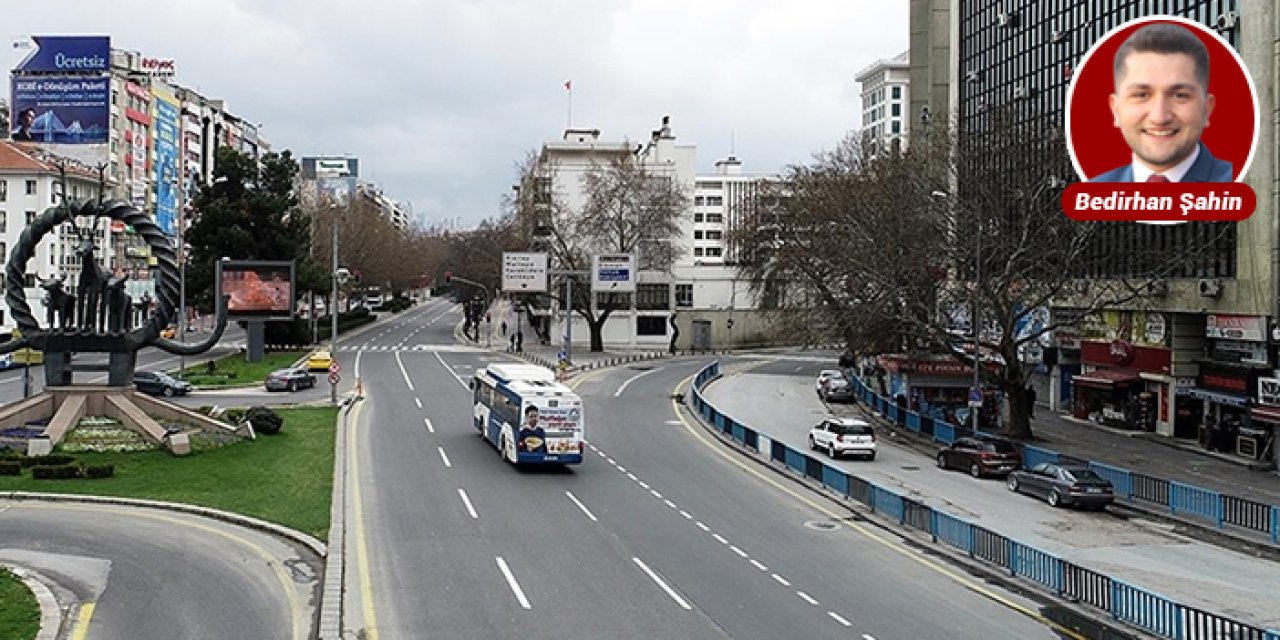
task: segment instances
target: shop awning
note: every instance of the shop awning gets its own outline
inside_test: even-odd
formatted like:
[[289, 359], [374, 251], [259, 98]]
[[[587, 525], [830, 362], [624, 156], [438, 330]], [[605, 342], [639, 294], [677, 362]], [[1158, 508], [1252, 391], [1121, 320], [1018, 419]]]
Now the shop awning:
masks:
[[1254, 420], [1259, 420], [1280, 425], [1280, 406], [1256, 406], [1251, 409], [1251, 415]]
[[1137, 381], [1139, 377], [1137, 373], [1132, 371], [1115, 369], [1103, 369], [1082, 374], [1078, 374], [1072, 378], [1072, 384], [1106, 389], [1110, 389], [1118, 385], [1123, 386]]
[[1249, 398], [1246, 396], [1214, 391], [1198, 388], [1191, 388], [1187, 390], [1187, 395], [1209, 401], [1232, 406], [1243, 407], [1247, 405]]

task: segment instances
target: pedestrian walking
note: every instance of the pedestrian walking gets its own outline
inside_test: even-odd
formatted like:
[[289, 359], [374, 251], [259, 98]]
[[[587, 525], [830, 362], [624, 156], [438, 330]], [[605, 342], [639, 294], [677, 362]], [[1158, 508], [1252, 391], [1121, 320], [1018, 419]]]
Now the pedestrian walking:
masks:
[[1033, 419], [1037, 395], [1034, 387], [1027, 387], [1026, 394], [1028, 401], [1028, 417]]
[[510, 335], [510, 341], [509, 352], [516, 353], [516, 336], [514, 333]]
[[516, 353], [523, 353], [523, 335], [522, 331], [517, 331], [515, 337]]
[[507, 334], [507, 324], [505, 320], [501, 322], [500, 327], [501, 334], [505, 337]]

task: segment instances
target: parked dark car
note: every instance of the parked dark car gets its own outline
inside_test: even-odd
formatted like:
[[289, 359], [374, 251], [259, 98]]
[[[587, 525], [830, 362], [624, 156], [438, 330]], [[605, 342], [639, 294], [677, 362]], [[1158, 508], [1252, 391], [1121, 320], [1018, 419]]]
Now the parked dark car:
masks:
[[316, 384], [316, 377], [303, 368], [292, 368], [273, 371], [265, 379], [265, 388], [269, 391], [285, 390], [290, 391], [295, 391], [302, 388], [313, 388]]
[[133, 385], [140, 391], [152, 395], [162, 395], [168, 397], [188, 394], [193, 388], [190, 383], [178, 380], [162, 372], [135, 371], [132, 378]]
[[1101, 510], [1114, 501], [1113, 485], [1086, 466], [1060, 465], [1049, 463], [1039, 463], [1029, 470], [1014, 471], [1008, 476], [1007, 485], [1011, 491], [1029, 494], [1045, 499], [1050, 506], [1074, 505]]
[[988, 475], [1004, 475], [1020, 468], [1022, 463], [1020, 451], [1012, 442], [999, 438], [985, 437], [961, 437], [937, 453], [937, 466], [942, 469], [963, 469], [976, 478]]

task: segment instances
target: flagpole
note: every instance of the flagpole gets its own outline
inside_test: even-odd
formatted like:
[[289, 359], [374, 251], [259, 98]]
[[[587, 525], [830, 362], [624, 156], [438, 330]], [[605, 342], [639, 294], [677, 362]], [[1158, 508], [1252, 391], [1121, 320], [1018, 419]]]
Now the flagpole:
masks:
[[567, 91], [567, 105], [566, 128], [567, 129], [571, 128], [572, 100], [572, 81], [565, 81], [565, 87]]

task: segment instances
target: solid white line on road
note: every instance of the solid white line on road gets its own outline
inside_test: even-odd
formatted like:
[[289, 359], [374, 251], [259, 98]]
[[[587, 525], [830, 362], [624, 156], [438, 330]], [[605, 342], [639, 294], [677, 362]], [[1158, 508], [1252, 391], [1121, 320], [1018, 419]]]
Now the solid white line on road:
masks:
[[768, 572], [768, 567], [759, 561], [755, 559], [750, 559], [751, 564], [761, 571]]
[[863, 640], [875, 640], [877, 639], [868, 634], [863, 634], [862, 637]]
[[470, 516], [474, 519], [478, 519], [478, 515], [465, 491], [459, 487], [458, 492], [462, 501]]
[[774, 573], [770, 575], [774, 580], [778, 582], [784, 586], [790, 587], [791, 583], [777, 573]]
[[829, 610], [826, 614], [845, 627], [850, 627], [853, 625], [849, 621], [838, 614]]
[[422, 409], [423, 405], [421, 401], [418, 397], [414, 397], [415, 405], [416, 403], [418, 409]]
[[634, 381], [640, 378], [660, 370], [662, 368], [654, 368], [633, 376], [622, 383], [614, 394], [614, 397], [620, 397], [627, 387]]
[[441, 356], [439, 351], [433, 351], [433, 353], [442, 366], [455, 378], [464, 389], [470, 390], [469, 386], [444, 360]]
[[524, 593], [504, 559], [500, 556], [496, 556], [496, 560], [499, 567], [522, 608], [529, 610], [531, 606]]
[[809, 604], [814, 606], [818, 606], [820, 604], [817, 600], [810, 596], [806, 593], [802, 591], [797, 591], [797, 596], [804, 600]]
[[740, 557], [745, 559], [749, 557], [747, 553], [734, 545], [730, 545], [730, 549], [736, 554]]
[[687, 611], [693, 609], [683, 598], [644, 563], [639, 559], [633, 556], [633, 561], [653, 580], [680, 606]]
[[437, 447], [440, 456], [446, 468], [451, 468], [451, 463], [443, 447]]
[[395, 352], [395, 358], [405, 381], [410, 391], [415, 391], [414, 387], [405, 368], [399, 352]]
[[578, 498], [568, 491], [564, 492], [570, 500], [575, 503], [584, 514], [593, 522], [598, 522], [597, 517], [580, 502]]
[[678, 426], [682, 424], [680, 421], [676, 420], [669, 420], [664, 422], [664, 424], [669, 425], [673, 425]]
[[714, 539], [722, 544], [729, 544], [728, 540], [721, 535], [722, 534], [714, 533], [711, 535]]
[[708, 526], [704, 523], [700, 521], [699, 521], [695, 523], [698, 528], [705, 532], [709, 532], [710, 530], [709, 526]]
[[424, 418], [424, 423], [429, 433], [435, 433], [434, 427], [432, 423], [429, 418]]

